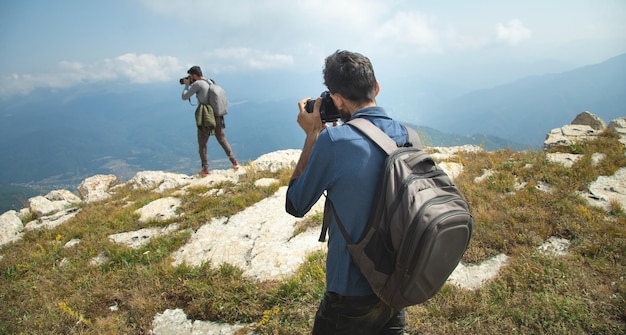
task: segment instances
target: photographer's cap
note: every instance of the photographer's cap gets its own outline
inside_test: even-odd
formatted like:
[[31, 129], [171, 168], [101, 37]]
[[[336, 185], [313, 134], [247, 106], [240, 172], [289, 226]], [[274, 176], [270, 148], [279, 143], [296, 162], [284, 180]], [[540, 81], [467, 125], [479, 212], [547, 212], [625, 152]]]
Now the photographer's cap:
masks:
[[202, 72], [200, 67], [198, 66], [193, 66], [186, 72], [189, 74], [194, 74], [200, 76], [202, 76]]

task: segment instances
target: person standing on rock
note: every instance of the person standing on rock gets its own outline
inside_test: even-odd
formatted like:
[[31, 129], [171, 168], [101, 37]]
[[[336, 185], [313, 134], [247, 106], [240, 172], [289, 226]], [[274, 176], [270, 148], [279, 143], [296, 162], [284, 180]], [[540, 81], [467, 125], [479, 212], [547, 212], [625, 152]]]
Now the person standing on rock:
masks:
[[[364, 231], [375, 195], [377, 185], [383, 170], [386, 154], [362, 133], [350, 126], [327, 127], [320, 119], [321, 98], [316, 99], [312, 113], [307, 112], [306, 105], [310, 98], [305, 98], [298, 103], [299, 111], [297, 122], [306, 134], [305, 142], [299, 159], [293, 173], [286, 196], [286, 211], [297, 217], [303, 217], [326, 191], [327, 201], [332, 201], [351, 239], [357, 242]], [[326, 291], [315, 316], [312, 334], [403, 334], [406, 321], [404, 309], [394, 310], [385, 304], [375, 295], [366, 279], [352, 262], [345, 240], [340, 231], [333, 215], [324, 215], [330, 220], [328, 250], [326, 265]], [[372, 64], [368, 58], [360, 54], [347, 51], [338, 51], [326, 58], [323, 72], [324, 82], [343, 122], [356, 118], [366, 118], [397, 142], [406, 144], [409, 135], [402, 124], [390, 118], [382, 107], [378, 107], [375, 100], [380, 88], [375, 76]]]
[[225, 127], [224, 116], [218, 116], [214, 114], [214, 110], [209, 104], [209, 90], [214, 81], [204, 78], [200, 66], [192, 66], [187, 72], [189, 76], [180, 80], [180, 83], [185, 85], [182, 94], [182, 100], [188, 100], [195, 94], [198, 101], [198, 106], [195, 113], [197, 128], [197, 138], [202, 169], [199, 175], [203, 177], [207, 176], [209, 172], [208, 168], [207, 145], [210, 135], [214, 134], [225, 153], [228, 157], [232, 165], [233, 169], [238, 170], [239, 164], [225, 135]]

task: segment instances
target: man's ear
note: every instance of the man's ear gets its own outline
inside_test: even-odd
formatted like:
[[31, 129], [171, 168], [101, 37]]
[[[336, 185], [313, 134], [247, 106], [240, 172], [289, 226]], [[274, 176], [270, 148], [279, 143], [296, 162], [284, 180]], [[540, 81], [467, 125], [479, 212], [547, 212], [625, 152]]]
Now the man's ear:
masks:
[[336, 93], [331, 95], [331, 98], [333, 101], [338, 110], [341, 110], [343, 107], [345, 103], [344, 99], [343, 98], [339, 93]]
[[378, 81], [376, 81], [375, 92], [375, 96], [377, 96], [378, 95], [380, 90], [380, 86]]

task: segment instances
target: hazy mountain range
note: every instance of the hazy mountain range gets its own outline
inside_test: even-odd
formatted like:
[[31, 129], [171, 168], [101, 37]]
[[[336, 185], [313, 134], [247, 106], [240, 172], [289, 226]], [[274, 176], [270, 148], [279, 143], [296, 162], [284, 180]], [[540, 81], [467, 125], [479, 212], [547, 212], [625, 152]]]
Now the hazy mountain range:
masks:
[[535, 146], [541, 144], [547, 131], [571, 121], [576, 114], [585, 111], [589, 111], [601, 117], [608, 123], [613, 119], [626, 115], [626, 53], [599, 64], [591, 65], [563, 73], [539, 75], [526, 78], [507, 84], [488, 89], [473, 91], [446, 102], [439, 106], [435, 115], [441, 113], [445, 118], [434, 117], [424, 118], [423, 123], [442, 131], [464, 135], [480, 133], [492, 135], [511, 141]]
[[[86, 83], [78, 88], [51, 91], [39, 90], [29, 95], [0, 102], [0, 212], [13, 208], [19, 208], [29, 196], [57, 188], [73, 189], [86, 177], [101, 173], [112, 173], [126, 180], [140, 170], [160, 170], [194, 174], [199, 168], [193, 111], [195, 107], [180, 99], [182, 88], [175, 80], [167, 84], [131, 85], [107, 85]], [[384, 84], [378, 102], [388, 109], [391, 116], [417, 127], [428, 146], [446, 146], [470, 143], [483, 145], [488, 150], [509, 147], [515, 149], [540, 148], [548, 130], [570, 123], [578, 113], [587, 110], [609, 121], [626, 113], [626, 53], [601, 63], [587, 66], [563, 73], [535, 76], [487, 89], [469, 91], [458, 87], [452, 82], [435, 82], [417, 78], [405, 78]], [[305, 136], [296, 123], [297, 101], [306, 96], [316, 97], [322, 91], [321, 76], [317, 73], [296, 75], [278, 74], [273, 78], [233, 77], [215, 78], [228, 91], [231, 104], [227, 118], [227, 137], [239, 159], [244, 163], [268, 152], [283, 149], [301, 148]], [[209, 141], [209, 155], [213, 169], [227, 167], [228, 163], [216, 140]], [[277, 90], [284, 85], [284, 99], [276, 101]]]

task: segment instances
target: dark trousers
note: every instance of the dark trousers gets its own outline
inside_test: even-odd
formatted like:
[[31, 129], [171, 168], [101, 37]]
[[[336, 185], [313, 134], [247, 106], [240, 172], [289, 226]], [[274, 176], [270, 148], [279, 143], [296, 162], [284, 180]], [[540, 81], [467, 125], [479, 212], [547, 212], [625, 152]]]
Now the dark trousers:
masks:
[[[225, 130], [225, 125], [223, 117], [219, 117], [215, 119], [217, 124], [213, 131], [218, 142], [223, 149], [226, 155], [233, 164], [236, 162], [236, 158], [229, 143], [226, 138], [224, 128]], [[198, 127], [197, 132], [197, 138], [198, 142], [199, 154], [201, 160], [202, 170], [208, 170], [208, 164], [207, 147], [208, 141], [212, 132], [210, 128]]]
[[386, 305], [375, 295], [360, 297], [350, 297], [342, 296], [332, 292], [326, 292], [317, 312], [315, 317], [312, 335], [346, 335], [350, 334], [359, 335], [403, 335], [406, 322], [405, 313], [404, 309], [397, 311]]

